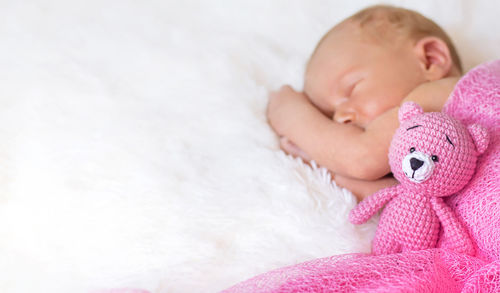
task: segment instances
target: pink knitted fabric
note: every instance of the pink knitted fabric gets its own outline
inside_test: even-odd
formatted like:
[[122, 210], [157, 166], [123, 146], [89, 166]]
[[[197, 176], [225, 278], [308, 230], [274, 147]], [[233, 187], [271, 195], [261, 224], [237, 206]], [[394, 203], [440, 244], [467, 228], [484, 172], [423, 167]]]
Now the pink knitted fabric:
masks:
[[392, 139], [389, 155], [391, 170], [401, 184], [381, 190], [366, 199], [351, 211], [349, 219], [353, 224], [360, 224], [365, 222], [385, 205], [373, 243], [372, 252], [376, 255], [431, 248], [436, 247], [441, 227], [453, 241], [455, 252], [473, 254], [474, 249], [467, 233], [452, 211], [443, 201], [442, 197], [452, 195], [461, 189], [468, 183], [475, 171], [477, 156], [484, 152], [488, 143], [488, 136], [486, 130], [477, 124], [472, 124], [467, 128], [457, 120], [444, 113], [424, 113], [421, 107], [415, 103], [409, 102], [401, 106], [399, 113], [400, 126]]
[[500, 292], [500, 148], [499, 144], [500, 110], [500, 60], [480, 65], [468, 73], [460, 80], [444, 108], [444, 112], [457, 119], [466, 125], [477, 123], [486, 128], [490, 136], [489, 146], [478, 159], [475, 175], [465, 187], [455, 195], [449, 197], [446, 202], [454, 213], [459, 223], [463, 225], [470, 236], [475, 252], [475, 257], [455, 252], [456, 245], [446, 232], [440, 232], [437, 248], [383, 255], [350, 254], [320, 259], [268, 272], [236, 285], [224, 292], [410, 292]]

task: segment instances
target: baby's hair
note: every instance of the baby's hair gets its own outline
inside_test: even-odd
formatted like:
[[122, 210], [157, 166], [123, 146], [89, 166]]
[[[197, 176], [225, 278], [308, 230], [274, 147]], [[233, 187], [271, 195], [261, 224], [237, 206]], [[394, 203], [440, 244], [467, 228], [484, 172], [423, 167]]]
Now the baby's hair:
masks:
[[460, 72], [462, 72], [462, 65], [458, 54], [449, 36], [433, 21], [419, 13], [408, 9], [385, 5], [374, 5], [366, 8], [356, 13], [345, 20], [340, 25], [347, 23], [354, 23], [364, 30], [368, 29], [372, 32], [371, 36], [380, 39], [386, 39], [395, 36], [389, 32], [392, 28], [398, 33], [416, 40], [429, 36], [433, 36], [438, 38], [445, 42], [450, 50], [450, 54], [454, 64], [456, 65]]

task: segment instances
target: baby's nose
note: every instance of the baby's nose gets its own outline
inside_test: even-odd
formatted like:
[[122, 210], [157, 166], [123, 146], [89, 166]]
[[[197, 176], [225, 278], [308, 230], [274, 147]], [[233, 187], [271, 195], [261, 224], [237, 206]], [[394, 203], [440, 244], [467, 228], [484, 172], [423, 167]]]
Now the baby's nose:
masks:
[[345, 124], [354, 122], [356, 114], [350, 111], [345, 111], [339, 110], [334, 113], [333, 120], [339, 123], [341, 123]]

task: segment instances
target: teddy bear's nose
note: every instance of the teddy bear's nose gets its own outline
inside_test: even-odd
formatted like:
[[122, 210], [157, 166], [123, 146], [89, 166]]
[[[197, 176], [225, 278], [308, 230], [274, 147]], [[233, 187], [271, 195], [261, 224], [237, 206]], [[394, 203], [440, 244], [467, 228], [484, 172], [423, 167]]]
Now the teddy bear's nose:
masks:
[[410, 163], [412, 170], [416, 171], [417, 170], [424, 164], [424, 161], [418, 160], [420, 159], [412, 158], [410, 159]]

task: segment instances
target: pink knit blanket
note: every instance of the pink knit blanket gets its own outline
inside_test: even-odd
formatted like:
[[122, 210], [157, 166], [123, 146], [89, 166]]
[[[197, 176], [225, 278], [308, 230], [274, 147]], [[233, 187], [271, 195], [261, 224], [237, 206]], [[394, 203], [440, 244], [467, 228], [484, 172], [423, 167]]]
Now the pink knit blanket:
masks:
[[474, 257], [454, 253], [446, 249], [450, 244], [444, 235], [440, 236], [438, 248], [411, 252], [377, 256], [362, 254], [351, 254], [319, 259], [296, 265], [275, 270], [258, 276], [236, 285], [223, 292], [417, 292], [500, 292], [500, 157], [499, 138], [500, 116], [500, 59], [479, 66], [470, 71], [459, 81], [444, 108], [445, 112], [467, 124], [478, 123], [488, 129], [490, 136], [490, 144], [487, 150], [479, 159], [475, 176], [465, 188], [447, 201], [469, 233], [474, 242], [476, 253]]

